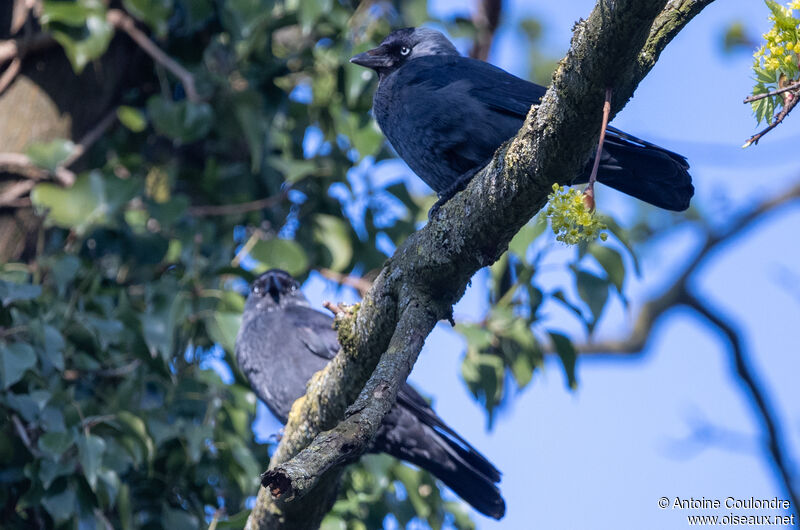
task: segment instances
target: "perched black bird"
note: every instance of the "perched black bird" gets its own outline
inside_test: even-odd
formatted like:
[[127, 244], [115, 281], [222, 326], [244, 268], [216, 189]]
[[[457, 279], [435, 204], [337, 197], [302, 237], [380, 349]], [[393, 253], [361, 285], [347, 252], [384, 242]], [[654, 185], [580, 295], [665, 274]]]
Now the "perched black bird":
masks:
[[[322, 369], [339, 350], [337, 334], [332, 327], [333, 319], [327, 315], [312, 309], [295, 280], [285, 271], [274, 269], [259, 276], [253, 284], [245, 306], [242, 323], [236, 342], [236, 354], [238, 363], [256, 393], [282, 422], [286, 422], [292, 403], [305, 393], [306, 384], [314, 373]], [[502, 518], [505, 512], [505, 503], [495, 483], [500, 480], [500, 473], [489, 461], [439, 418], [422, 397], [406, 383], [399, 391], [396, 404], [384, 418], [370, 451], [383, 452], [416, 465], [430, 472], [481, 513], [497, 519]]]
[[[475, 173], [489, 162], [498, 147], [517, 133], [532, 105], [538, 103], [546, 88], [521, 79], [485, 62], [461, 56], [451, 42], [440, 32], [426, 28], [407, 28], [393, 31], [378, 47], [355, 56], [349, 61], [376, 71], [380, 79], [373, 101], [374, 117], [395, 150], [417, 175], [439, 194], [441, 204], [462, 188]], [[694, 191], [686, 159], [682, 156], [608, 126], [597, 180], [622, 192], [659, 207], [677, 211], [686, 210]], [[591, 159], [575, 183], [587, 182], [591, 168]]]

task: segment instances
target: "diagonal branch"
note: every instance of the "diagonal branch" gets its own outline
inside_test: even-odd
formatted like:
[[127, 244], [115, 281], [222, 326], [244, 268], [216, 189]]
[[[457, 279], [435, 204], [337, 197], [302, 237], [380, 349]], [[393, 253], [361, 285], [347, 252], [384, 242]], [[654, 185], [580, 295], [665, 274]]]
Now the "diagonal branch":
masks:
[[[647, 46], [657, 55], [670, 39], [659, 38], [659, 44], [650, 43], [652, 22], [680, 5], [695, 4], [704, 6], [710, 2], [672, 2], [665, 8], [667, 0], [600, 0], [588, 19], [576, 24], [570, 51], [560, 65], [540, 105], [532, 109], [519, 133], [496, 152], [493, 160], [422, 229], [411, 235], [384, 267], [359, 308], [346, 317], [337, 319], [342, 350], [308, 385], [306, 396], [294, 404], [282, 440], [270, 464], [275, 476], [289, 477], [294, 499], [273, 499], [268, 489], [261, 489], [247, 528], [309, 528], [320, 525], [308, 512], [331, 498], [331, 472], [315, 475], [309, 471], [301, 481], [302, 462], [314, 462], [315, 472], [325, 469], [335, 471], [365, 449], [362, 443], [373, 436], [378, 423], [367, 421], [369, 431], [352, 438], [359, 447], [349, 449], [345, 459], [330, 445], [339, 441], [358, 421], [354, 416], [377, 418], [394, 403], [394, 390], [411, 370], [423, 340], [437, 320], [448, 318], [474, 272], [500, 258], [514, 234], [542, 207], [553, 184], [565, 176], [579, 173], [598, 138], [605, 87], [612, 88], [611, 116], [620, 110], [649, 69], [639, 61], [639, 52]], [[352, 407], [342, 425], [337, 427], [348, 405], [360, 394], [357, 403], [365, 403], [364, 408]], [[676, 33], [696, 12], [674, 21]], [[374, 391], [382, 382], [391, 385], [375, 400]], [[404, 346], [386, 351], [401, 337], [405, 337]], [[289, 491], [284, 481], [278, 493]]]
[[155, 61], [160, 64], [180, 80], [186, 93], [187, 98], [194, 103], [199, 102], [201, 99], [196, 89], [194, 76], [185, 68], [159, 48], [148, 36], [137, 27], [133, 18], [122, 10], [118, 9], [109, 9], [106, 18], [115, 28], [120, 29], [125, 32]]
[[797, 514], [800, 506], [800, 491], [795, 487], [790, 470], [790, 465], [781, 443], [784, 438], [781, 428], [769, 403], [765, 392], [758, 383], [754, 370], [748, 364], [741, 338], [733, 326], [715, 311], [688, 291], [684, 291], [681, 301], [685, 305], [693, 309], [721, 332], [730, 344], [732, 358], [737, 376], [749, 393], [758, 415], [764, 426], [766, 448], [786, 491], [789, 495], [794, 512]]

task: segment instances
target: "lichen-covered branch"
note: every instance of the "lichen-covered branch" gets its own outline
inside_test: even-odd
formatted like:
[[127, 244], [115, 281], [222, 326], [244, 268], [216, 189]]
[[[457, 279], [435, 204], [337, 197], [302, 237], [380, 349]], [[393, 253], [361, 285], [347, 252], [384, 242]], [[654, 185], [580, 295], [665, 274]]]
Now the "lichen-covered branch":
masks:
[[[543, 206], [553, 183], [578, 173], [590, 155], [600, 132], [604, 92], [613, 89], [612, 116], [622, 108], [646, 73], [640, 66], [640, 51], [649, 46], [656, 55], [669, 40], [659, 37], [655, 45], [648, 39], [653, 21], [686, 2], [674, 2], [665, 8], [666, 0], [600, 0], [589, 18], [576, 24], [571, 47], [553, 77], [553, 83], [538, 107], [532, 109], [519, 133], [496, 152], [492, 161], [421, 230], [411, 235], [384, 267], [357, 311], [338, 317], [342, 350], [309, 384], [306, 396], [294, 404], [283, 437], [272, 461], [267, 483], [279, 493], [277, 500], [263, 487], [248, 523], [249, 528], [305, 528], [320, 524], [309, 512], [333, 498], [336, 481], [329, 478], [347, 461], [362, 453], [384, 413], [393, 403], [397, 387], [410, 371], [427, 334], [437, 320], [450, 318], [452, 306], [462, 295], [473, 273], [500, 258], [514, 234]], [[689, 21], [690, 16], [672, 21], [675, 34]], [[398, 333], [413, 338], [398, 348]], [[336, 427], [360, 392], [357, 404], [348, 411], [346, 421]], [[379, 400], [373, 392], [388, 383]], [[348, 440], [357, 443], [358, 447], [347, 447]]]

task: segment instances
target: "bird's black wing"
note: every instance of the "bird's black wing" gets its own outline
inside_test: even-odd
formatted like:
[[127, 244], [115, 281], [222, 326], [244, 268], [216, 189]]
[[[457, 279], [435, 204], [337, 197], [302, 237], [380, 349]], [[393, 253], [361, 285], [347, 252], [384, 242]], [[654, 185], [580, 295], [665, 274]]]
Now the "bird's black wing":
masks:
[[500, 474], [493, 464], [439, 417], [422, 396], [408, 384], [404, 384], [398, 392], [397, 404], [410, 412], [422, 423], [434, 429], [447, 440], [447, 444], [467, 463], [494, 482], [500, 481]]
[[311, 353], [329, 361], [335, 356], [339, 349], [337, 332], [333, 328], [333, 318], [309, 307], [300, 305], [287, 307], [284, 311], [288, 326], [293, 329], [297, 337]]
[[411, 61], [382, 81], [376, 94], [374, 105], [376, 119], [392, 145], [414, 172], [440, 194], [449, 189], [465, 175], [478, 169], [490, 160], [496, 149], [518, 131], [530, 106], [541, 97], [542, 88], [517, 78], [487, 63], [457, 56], [425, 56]]
[[408, 63], [416, 67], [416, 74], [409, 79], [408, 84], [427, 83], [432, 87], [441, 88], [463, 83], [469, 95], [478, 101], [489, 110], [516, 118], [521, 121], [525, 118], [532, 105], [537, 104], [546, 92], [546, 88], [519, 78], [487, 62], [460, 56], [425, 56]]

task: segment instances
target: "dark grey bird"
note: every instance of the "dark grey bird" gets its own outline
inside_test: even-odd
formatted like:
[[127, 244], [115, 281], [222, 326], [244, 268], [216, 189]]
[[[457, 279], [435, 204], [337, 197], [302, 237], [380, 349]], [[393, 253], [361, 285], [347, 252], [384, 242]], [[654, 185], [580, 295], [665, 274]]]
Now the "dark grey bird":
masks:
[[[236, 341], [237, 364], [248, 379], [253, 390], [282, 423], [286, 422], [292, 403], [305, 394], [306, 384], [314, 373], [322, 369], [339, 350], [337, 332], [332, 328], [333, 318], [311, 308], [298, 283], [285, 271], [274, 269], [259, 276], [253, 283], [246, 303], [241, 326]], [[396, 404], [385, 417], [369, 450], [373, 452], [382, 452], [416, 465], [430, 472], [481, 513], [497, 519], [502, 518], [505, 512], [505, 503], [496, 485], [501, 473], [482, 455], [442, 420], [413, 388], [406, 384], [399, 391]]]
[[[378, 72], [379, 83], [373, 99], [373, 114], [382, 131], [396, 151], [409, 167], [439, 195], [440, 205], [466, 185], [470, 178], [489, 162], [497, 148], [517, 133], [532, 105], [537, 104], [547, 89], [517, 77], [486, 62], [461, 56], [451, 42], [440, 32], [426, 28], [407, 28], [392, 31], [378, 47], [355, 56], [350, 61]], [[598, 181], [636, 198], [668, 210], [681, 211], [687, 209], [694, 191], [688, 171], [689, 165], [683, 156], [627, 134], [613, 127], [608, 127], [599, 168]], [[587, 182], [591, 169], [591, 159], [573, 183]]]

